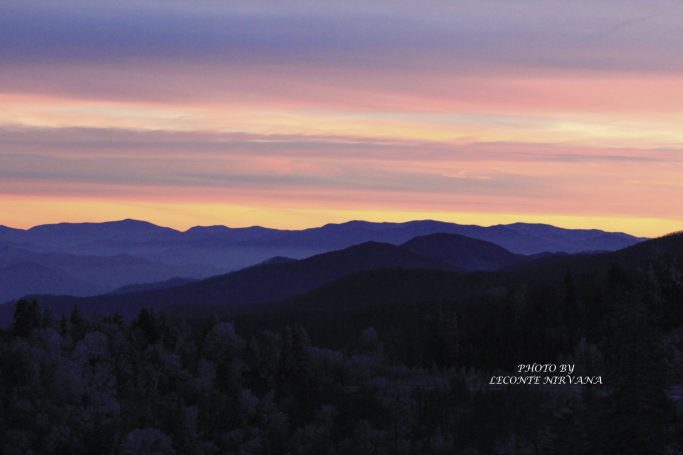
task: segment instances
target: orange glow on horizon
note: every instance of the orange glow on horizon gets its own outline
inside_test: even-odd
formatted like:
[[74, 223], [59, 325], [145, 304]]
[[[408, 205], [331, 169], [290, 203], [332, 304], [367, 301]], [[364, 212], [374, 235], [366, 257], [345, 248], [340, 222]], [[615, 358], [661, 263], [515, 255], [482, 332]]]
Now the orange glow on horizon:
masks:
[[86, 198], [49, 198], [5, 197], [0, 202], [6, 208], [2, 224], [11, 227], [25, 229], [38, 225], [65, 222], [99, 222], [133, 218], [181, 230], [200, 225], [224, 225], [232, 227], [262, 226], [283, 229], [300, 229], [353, 220], [400, 222], [429, 219], [465, 224], [473, 224], [485, 226], [521, 222], [550, 224], [565, 228], [588, 229], [593, 228], [647, 237], [656, 237], [683, 229], [683, 218], [675, 219], [621, 216], [616, 216], [516, 213], [491, 213], [481, 212], [393, 210], [380, 208], [372, 209], [368, 208], [340, 210], [322, 206], [298, 205], [269, 206], [205, 203], [90, 199]]

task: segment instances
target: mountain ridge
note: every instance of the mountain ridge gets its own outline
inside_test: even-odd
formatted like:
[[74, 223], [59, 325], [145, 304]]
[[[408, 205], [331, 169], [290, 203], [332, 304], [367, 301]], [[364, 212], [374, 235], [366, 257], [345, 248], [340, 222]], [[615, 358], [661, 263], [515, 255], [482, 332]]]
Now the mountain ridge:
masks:
[[457, 269], [472, 271], [489, 271], [503, 268], [525, 259], [524, 255], [517, 255], [493, 243], [456, 234], [435, 233], [416, 237], [402, 244], [401, 247], [413, 252], [448, 264]]
[[[517, 255], [546, 255], [550, 252], [576, 253], [586, 251], [613, 250], [637, 244], [642, 240], [622, 233], [609, 233], [599, 230], [568, 230], [545, 224], [516, 223], [486, 227], [429, 220], [415, 220], [403, 223], [354, 220], [300, 230], [281, 230], [262, 227], [231, 228], [226, 226], [198, 226], [181, 231], [138, 220], [125, 219], [101, 223], [62, 223], [41, 225], [25, 230], [3, 227], [0, 231], [0, 266], [10, 267], [3, 272], [15, 279], [5, 282], [3, 300], [33, 293], [57, 294], [64, 291], [58, 280], [49, 278], [64, 273], [65, 280], [75, 284], [67, 289], [73, 294], [82, 296], [112, 291], [125, 285], [159, 282], [178, 276], [201, 279], [258, 265], [278, 257], [299, 260], [369, 242], [378, 242], [398, 246], [420, 237], [420, 245], [408, 244], [406, 249], [417, 248], [413, 252], [450, 267], [463, 270], [494, 270], [517, 263]], [[43, 275], [48, 286], [39, 285], [30, 269], [20, 267], [14, 273], [10, 266], [23, 262], [33, 262], [52, 269], [51, 273], [35, 268], [35, 276]], [[452, 246], [442, 242], [429, 246], [429, 236], [449, 236]], [[467, 248], [472, 248], [474, 256], [470, 257]], [[560, 261], [556, 258], [547, 258], [549, 262]], [[452, 255], [444, 254], [450, 249], [454, 250]], [[34, 283], [35, 289], [25, 286]]]
[[394, 245], [375, 242], [368, 242], [341, 250], [325, 253], [293, 262], [263, 264], [171, 288], [121, 294], [107, 294], [91, 297], [49, 296], [29, 296], [29, 298], [38, 298], [58, 313], [68, 311], [76, 304], [83, 312], [119, 312], [128, 316], [135, 314], [140, 308], [147, 306], [159, 309], [173, 305], [199, 302], [204, 305], [235, 306], [257, 304], [292, 297], [310, 291], [344, 276], [360, 271], [387, 268], [420, 268], [449, 269], [448, 265], [418, 255]]
[[546, 224], [520, 222], [487, 226], [469, 225], [433, 220], [415, 220], [404, 222], [375, 222], [354, 220], [298, 230], [276, 229], [259, 226], [233, 228], [221, 225], [207, 226], [195, 226], [182, 231], [139, 220], [126, 219], [99, 223], [62, 223], [38, 225], [25, 230], [6, 227], [0, 230], [0, 240], [35, 242], [60, 247], [70, 247], [96, 242], [123, 242], [141, 244], [156, 242], [165, 245], [216, 242], [227, 245], [250, 247], [303, 247], [319, 251], [337, 249], [368, 241], [383, 241], [387, 243], [400, 244], [418, 236], [436, 233], [451, 233], [488, 241], [520, 254], [563, 251], [570, 252], [620, 249], [646, 239], [621, 232], [610, 232], [597, 229], [568, 229]]
[[[552, 280], [561, 279], [568, 271], [575, 270], [585, 274], [599, 273], [604, 274], [613, 263], [639, 267], [654, 259], [671, 256], [683, 257], [683, 233], [647, 241], [616, 252], [572, 255], [538, 255], [534, 257], [519, 257], [521, 263], [492, 272], [461, 272], [438, 257], [430, 258], [417, 254], [402, 247], [380, 242], [370, 242], [292, 262], [268, 263], [221, 275], [167, 289], [159, 289], [121, 295], [106, 294], [93, 297], [47, 296], [33, 296], [59, 314], [69, 311], [76, 305], [86, 313], [104, 313], [117, 312], [131, 318], [143, 307], [165, 310], [183, 308], [191, 313], [213, 308], [221, 312], [265, 309], [280, 302], [297, 301], [299, 296], [326, 294], [331, 289], [338, 293], [346, 289], [360, 291], [367, 286], [374, 286], [373, 295], [380, 300], [386, 297], [401, 295], [400, 289], [411, 289], [400, 284], [414, 282], [416, 289], [428, 289], [432, 282], [438, 286], [429, 292], [430, 296], [444, 292], [444, 297], [456, 295], [451, 291], [467, 292], [473, 283], [485, 283], [494, 296], [504, 291], [508, 283], [544, 279], [554, 275]], [[1, 318], [6, 324], [13, 305], [0, 305]], [[391, 286], [391, 276], [399, 279], [394, 293], [385, 294], [382, 287]], [[353, 279], [354, 274], [368, 282], [359, 286]], [[439, 235], [435, 239], [461, 239], [455, 236]], [[345, 294], [338, 297], [342, 303], [344, 299]], [[475, 245], [480, 242], [466, 239]]]

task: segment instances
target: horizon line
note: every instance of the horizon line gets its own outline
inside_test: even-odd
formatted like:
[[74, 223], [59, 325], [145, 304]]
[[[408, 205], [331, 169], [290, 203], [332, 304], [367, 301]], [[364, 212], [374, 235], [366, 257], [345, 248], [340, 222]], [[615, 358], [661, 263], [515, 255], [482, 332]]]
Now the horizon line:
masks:
[[654, 237], [632, 234], [625, 231], [616, 231], [597, 228], [572, 228], [549, 223], [530, 222], [518, 221], [510, 223], [479, 224], [467, 223], [461, 223], [431, 218], [417, 219], [412, 219], [405, 221], [371, 221], [363, 219], [349, 219], [345, 221], [337, 222], [329, 222], [322, 224], [318, 224], [300, 228], [280, 228], [270, 227], [258, 224], [243, 226], [230, 226], [226, 224], [194, 225], [184, 229], [156, 223], [148, 220], [128, 217], [126, 218], [98, 221], [64, 221], [38, 224], [25, 228], [21, 228], [0, 224], [0, 227], [27, 232], [32, 229], [45, 226], [97, 224], [120, 223], [130, 221], [149, 224], [156, 227], [172, 230], [181, 233], [185, 233], [196, 228], [200, 228], [223, 227], [229, 229], [243, 229], [258, 228], [282, 231], [301, 231], [311, 229], [317, 229], [332, 225], [341, 225], [353, 223], [384, 224], [404, 224], [420, 222], [432, 222], [464, 226], [473, 226], [485, 228], [489, 228], [499, 226], [509, 226], [519, 224], [537, 226], [546, 226], [559, 229], [570, 230], [596, 231], [614, 234], [623, 234], [642, 239], [650, 239], [663, 237], [680, 231], [667, 232]]

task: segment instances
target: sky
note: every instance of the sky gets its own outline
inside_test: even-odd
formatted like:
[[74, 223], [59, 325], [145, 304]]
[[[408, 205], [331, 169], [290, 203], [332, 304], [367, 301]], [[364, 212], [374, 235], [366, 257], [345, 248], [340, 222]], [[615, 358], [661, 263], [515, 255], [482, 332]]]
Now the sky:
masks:
[[135, 218], [182, 229], [196, 225], [263, 226], [300, 228], [350, 220], [397, 221], [427, 218], [482, 225], [521, 221], [610, 230], [652, 236], [683, 229], [683, 4], [680, 0], [458, 0], [334, 0], [324, 1], [160, 0], [156, 1], [2, 0], [0, 4], [0, 224], [20, 228], [61, 221], [96, 221]]

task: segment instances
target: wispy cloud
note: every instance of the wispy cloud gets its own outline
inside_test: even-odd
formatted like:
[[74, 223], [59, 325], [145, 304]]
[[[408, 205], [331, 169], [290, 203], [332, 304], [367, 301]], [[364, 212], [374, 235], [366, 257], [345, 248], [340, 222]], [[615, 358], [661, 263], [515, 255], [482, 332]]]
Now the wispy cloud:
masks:
[[[642, 211], [662, 217], [670, 208], [668, 201], [683, 189], [673, 183], [683, 169], [682, 149], [584, 148], [562, 144], [522, 143], [452, 143], [326, 136], [267, 135], [205, 132], [139, 131], [81, 128], [49, 129], [4, 127], [0, 131], [0, 191], [9, 194], [53, 195], [104, 194], [143, 198], [152, 196], [172, 200], [179, 196], [212, 200], [226, 198], [232, 202], [285, 200], [308, 201], [312, 204], [334, 204], [342, 200], [372, 201], [376, 204], [414, 204], [434, 210], [449, 206], [502, 210], [508, 207], [555, 211], [589, 210]], [[644, 179], [649, 172], [658, 179]]]

